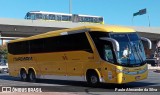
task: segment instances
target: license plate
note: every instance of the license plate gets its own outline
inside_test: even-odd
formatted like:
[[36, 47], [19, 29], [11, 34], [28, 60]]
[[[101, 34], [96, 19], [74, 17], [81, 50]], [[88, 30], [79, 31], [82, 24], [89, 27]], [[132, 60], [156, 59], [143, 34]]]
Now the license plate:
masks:
[[136, 76], [135, 79], [138, 80], [142, 77], [139, 76]]

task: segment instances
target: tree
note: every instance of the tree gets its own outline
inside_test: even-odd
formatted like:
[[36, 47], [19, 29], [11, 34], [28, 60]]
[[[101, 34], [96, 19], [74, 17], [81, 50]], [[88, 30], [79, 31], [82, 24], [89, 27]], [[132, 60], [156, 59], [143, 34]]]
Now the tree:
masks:
[[0, 59], [6, 59], [7, 61], [7, 52], [8, 54], [7, 46], [6, 45], [2, 45], [1, 47], [0, 45]]

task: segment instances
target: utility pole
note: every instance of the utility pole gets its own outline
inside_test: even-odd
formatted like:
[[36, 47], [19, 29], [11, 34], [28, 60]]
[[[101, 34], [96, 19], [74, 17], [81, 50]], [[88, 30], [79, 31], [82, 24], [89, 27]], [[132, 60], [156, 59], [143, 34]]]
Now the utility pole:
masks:
[[72, 0], [69, 0], [69, 14], [73, 13], [72, 12]]

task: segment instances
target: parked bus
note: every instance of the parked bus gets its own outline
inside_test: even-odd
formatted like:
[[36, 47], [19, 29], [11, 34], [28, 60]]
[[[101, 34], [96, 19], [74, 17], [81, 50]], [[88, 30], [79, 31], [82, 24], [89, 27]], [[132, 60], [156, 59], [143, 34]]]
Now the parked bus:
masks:
[[79, 23], [77, 22], [84, 23], [93, 23], [104, 24], [104, 20], [103, 17], [99, 16], [86, 15], [76, 14], [70, 14], [62, 13], [52, 12], [36, 11], [31, 11], [27, 13], [25, 17], [25, 19], [30, 20], [38, 20], [53, 21], [61, 21], [65, 22], [63, 21], [68, 22], [75, 22]]
[[84, 26], [82, 27], [75, 28], [53, 31], [25, 38], [10, 41], [8, 44], [8, 60], [10, 71], [9, 69], [9, 74], [16, 77], [18, 76], [24, 81], [30, 80], [28, 81], [34, 82], [38, 79], [52, 79], [67, 80], [82, 81], [86, 81], [92, 85], [96, 85], [101, 82], [110, 83], [115, 83], [119, 84], [137, 81], [142, 80], [147, 78], [148, 71], [144, 49], [143, 45], [141, 40], [148, 42], [148, 48], [151, 48], [151, 43], [149, 39], [141, 37], [132, 29], [123, 27], [115, 26]]

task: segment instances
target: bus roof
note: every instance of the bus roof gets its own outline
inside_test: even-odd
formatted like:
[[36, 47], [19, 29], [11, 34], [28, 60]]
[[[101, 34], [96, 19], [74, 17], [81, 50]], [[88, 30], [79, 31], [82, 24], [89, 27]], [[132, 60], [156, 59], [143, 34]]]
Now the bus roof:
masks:
[[22, 41], [37, 39], [41, 38], [45, 38], [49, 37], [58, 36], [70, 34], [73, 34], [74, 32], [78, 33], [76, 32], [83, 32], [85, 30], [93, 31], [106, 32], [120, 33], [124, 33], [127, 32], [125, 33], [129, 32], [127, 33], [131, 32], [135, 32], [135, 30], [132, 30], [134, 29], [118, 26], [112, 26], [108, 25], [110, 26], [102, 25], [94, 25], [90, 26], [83, 26], [74, 28], [66, 29], [59, 30], [47, 32], [42, 34], [35, 35], [30, 37], [22, 38], [10, 41], [9, 43], [12, 43]]
[[70, 15], [71, 16], [73, 14], [61, 13], [55, 12], [51, 12], [39, 11], [31, 11], [27, 13], [34, 13], [47, 14], [51, 14], [64, 15]]

